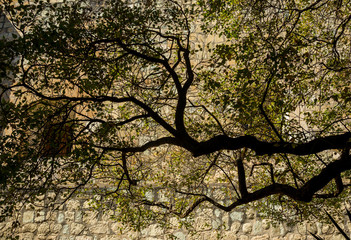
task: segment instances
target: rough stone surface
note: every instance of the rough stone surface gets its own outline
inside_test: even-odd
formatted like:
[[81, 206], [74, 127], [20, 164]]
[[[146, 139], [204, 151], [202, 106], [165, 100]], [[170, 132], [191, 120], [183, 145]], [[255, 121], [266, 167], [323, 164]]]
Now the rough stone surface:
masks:
[[244, 225], [243, 223], [242, 231], [243, 229], [243, 233], [248, 234], [250, 234], [252, 230], [252, 223], [245, 223]]
[[231, 220], [233, 221], [237, 221], [242, 222], [244, 219], [244, 213], [242, 212], [232, 212], [230, 215]]
[[[46, 209], [37, 209], [29, 210], [29, 207], [24, 207], [19, 214], [20, 227], [16, 230], [18, 232], [20, 240], [134, 240], [132, 239], [144, 240], [216, 240], [218, 236], [225, 240], [314, 240], [309, 234], [309, 231], [317, 234], [326, 240], [339, 240], [343, 239], [342, 235], [338, 234], [333, 225], [323, 223], [312, 223], [302, 222], [293, 227], [288, 227], [283, 224], [271, 224], [270, 220], [262, 219], [252, 210], [241, 209], [230, 213], [226, 213], [217, 209], [206, 208], [196, 210], [196, 214], [192, 225], [197, 232], [193, 235], [181, 225], [179, 219], [171, 217], [170, 228], [166, 230], [156, 224], [151, 224], [140, 232], [135, 232], [127, 228], [121, 223], [111, 220], [110, 215], [117, 217], [115, 211], [109, 210], [105, 212], [97, 212], [92, 209], [83, 207], [88, 200], [84, 199], [74, 199], [64, 204], [56, 211], [49, 211]], [[0, 239], [7, 239], [3, 236], [12, 236], [11, 228], [12, 222], [11, 221], [4, 223], [0, 223]], [[345, 227], [342, 221], [340, 225], [346, 229], [351, 228], [351, 223], [345, 222]]]
[[34, 211], [26, 211], [23, 213], [23, 217], [22, 222], [25, 223], [29, 223], [34, 221]]

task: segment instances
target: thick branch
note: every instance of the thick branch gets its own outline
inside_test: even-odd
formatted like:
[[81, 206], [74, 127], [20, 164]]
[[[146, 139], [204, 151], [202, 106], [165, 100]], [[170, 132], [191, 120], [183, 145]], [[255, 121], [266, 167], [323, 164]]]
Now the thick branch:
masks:
[[275, 142], [266, 142], [259, 140], [255, 137], [250, 135], [233, 138], [226, 136], [222, 135], [211, 138], [210, 140], [198, 143], [195, 149], [189, 149], [195, 156], [199, 156], [215, 152], [221, 150], [237, 150], [245, 147], [255, 151], [257, 155], [264, 155], [266, 154], [271, 155], [277, 153], [286, 153], [296, 155], [307, 155], [317, 153], [325, 150], [336, 149], [343, 149], [351, 146], [351, 133], [346, 133], [342, 134], [323, 137], [317, 138], [311, 141], [303, 143]]

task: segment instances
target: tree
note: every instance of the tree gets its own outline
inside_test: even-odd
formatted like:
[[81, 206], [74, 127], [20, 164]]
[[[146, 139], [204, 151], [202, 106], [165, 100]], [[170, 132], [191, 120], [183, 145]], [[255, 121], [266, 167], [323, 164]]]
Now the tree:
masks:
[[[345, 1], [318, 0], [314, 1], [229, 1], [204, 0], [188, 3], [174, 0], [162, 1], [104, 1], [103, 5], [79, 1], [54, 3], [39, 0], [28, 3], [2, 0], [3, 10], [21, 35], [11, 41], [2, 40], [1, 77], [12, 81], [11, 87], [2, 83], [3, 93], [11, 92], [11, 101], [3, 101], [1, 106], [2, 126], [5, 131], [1, 139], [1, 168], [0, 181], [4, 214], [11, 213], [13, 200], [19, 197], [27, 201], [34, 201], [37, 196], [51, 191], [67, 193], [66, 199], [85, 188], [91, 188], [102, 196], [101, 204], [112, 204], [118, 208], [122, 221], [129, 222], [139, 229], [150, 221], [163, 220], [170, 216], [186, 217], [198, 207], [207, 204], [228, 212], [241, 205], [252, 203], [262, 207], [265, 212], [275, 212], [277, 205], [288, 206], [286, 212], [281, 212], [275, 217], [288, 218], [308, 213], [323, 205], [342, 201], [347, 196], [351, 165], [350, 152], [351, 141], [350, 124], [350, 3]], [[19, 58], [16, 64], [10, 64], [15, 58]]]

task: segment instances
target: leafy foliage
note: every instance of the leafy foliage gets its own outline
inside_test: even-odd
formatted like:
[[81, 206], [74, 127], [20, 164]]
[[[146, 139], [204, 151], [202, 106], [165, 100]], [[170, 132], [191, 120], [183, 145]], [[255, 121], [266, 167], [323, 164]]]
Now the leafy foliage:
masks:
[[349, 152], [351, 144], [350, 121], [350, 27], [351, 11], [349, 2], [328, 0], [240, 1], [202, 0], [198, 2], [166, 1], [135, 1], [107, 0], [100, 4], [89, 1], [19, 1], [15, 4], [11, 1], [1, 0], [2, 8], [21, 36], [12, 40], [1, 39], [1, 77], [12, 84], [1, 84], [2, 96], [11, 93], [10, 101], [1, 102], [1, 126], [5, 129], [1, 139], [0, 174], [3, 214], [12, 214], [13, 198], [34, 201], [38, 196], [48, 192], [65, 193], [67, 198], [84, 189], [92, 189], [102, 196], [96, 207], [119, 209], [119, 219], [140, 229], [154, 220], [168, 225], [166, 220], [174, 216], [182, 218], [191, 215], [198, 206], [211, 205], [226, 211], [251, 203], [268, 215], [287, 220], [321, 214], [315, 210], [322, 205], [336, 206], [348, 195], [351, 164]]

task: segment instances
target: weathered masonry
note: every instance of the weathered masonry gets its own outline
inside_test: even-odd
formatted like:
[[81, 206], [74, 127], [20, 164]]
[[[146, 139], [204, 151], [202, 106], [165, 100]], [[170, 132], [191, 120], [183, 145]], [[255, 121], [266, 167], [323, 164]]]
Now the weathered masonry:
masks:
[[[48, 194], [38, 199], [36, 203], [18, 207], [20, 213], [12, 219], [0, 223], [0, 239], [11, 239], [17, 237], [23, 240], [108, 240], [133, 239], [164, 240], [168, 239], [191, 240], [197, 239], [201, 240], [216, 239], [220, 238], [230, 240], [279, 240], [312, 239], [309, 233], [315, 233], [326, 239], [344, 239], [332, 225], [323, 223], [299, 223], [295, 226], [289, 226], [284, 223], [273, 223], [259, 215], [254, 209], [239, 208], [229, 213], [218, 209], [206, 207], [197, 210], [194, 217], [190, 219], [191, 225], [190, 230], [180, 226], [177, 219], [171, 219], [171, 226], [166, 230], [156, 224], [152, 224], [147, 228], [140, 231], [134, 231], [118, 222], [113, 218], [118, 218], [118, 209], [114, 210], [101, 211], [94, 208], [91, 200], [100, 196], [92, 195], [76, 196], [58, 206], [55, 210], [45, 207], [45, 204], [56, 199], [55, 194]], [[3, 14], [0, 18], [0, 36], [9, 39], [16, 33], [11, 24]], [[343, 218], [337, 219], [347, 233], [351, 233], [351, 224]], [[150, 193], [155, 200], [162, 197], [157, 193]]]

